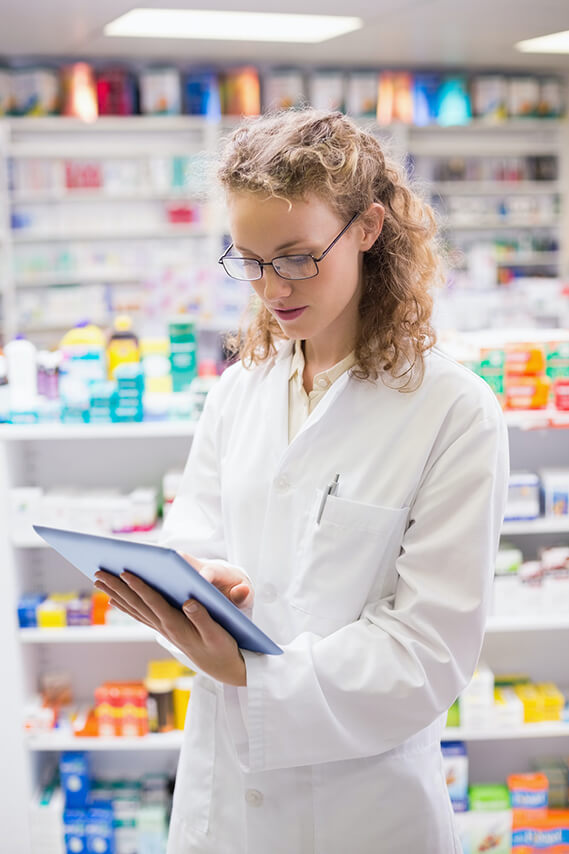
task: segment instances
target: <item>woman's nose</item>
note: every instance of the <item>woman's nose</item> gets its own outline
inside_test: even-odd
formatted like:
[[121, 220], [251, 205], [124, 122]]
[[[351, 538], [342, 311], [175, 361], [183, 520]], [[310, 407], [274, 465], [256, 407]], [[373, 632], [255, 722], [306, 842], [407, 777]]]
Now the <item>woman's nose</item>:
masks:
[[289, 297], [292, 291], [292, 284], [290, 280], [286, 280], [279, 276], [271, 266], [264, 267], [263, 273], [264, 285], [264, 296], [266, 300], [270, 302], [280, 298]]

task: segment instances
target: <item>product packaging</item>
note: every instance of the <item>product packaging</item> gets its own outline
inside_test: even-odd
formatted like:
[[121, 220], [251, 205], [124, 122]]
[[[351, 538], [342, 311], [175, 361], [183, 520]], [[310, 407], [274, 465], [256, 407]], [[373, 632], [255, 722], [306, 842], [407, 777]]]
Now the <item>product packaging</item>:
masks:
[[344, 72], [336, 71], [313, 71], [308, 77], [308, 89], [309, 101], [312, 107], [316, 109], [335, 111], [345, 111], [346, 93], [346, 78]]
[[439, 90], [441, 83], [441, 75], [432, 73], [418, 73], [414, 75], [413, 84], [413, 124], [417, 126], [428, 126], [436, 123], [438, 109], [439, 95]]
[[550, 382], [545, 376], [541, 377], [537, 376], [521, 376], [511, 375], [506, 378], [505, 399], [505, 408], [512, 410], [524, 410], [543, 409], [547, 407], [550, 390]]
[[262, 81], [263, 107], [264, 111], [297, 108], [302, 107], [306, 100], [304, 81], [302, 73], [295, 69], [273, 69], [265, 74]]
[[150, 394], [172, 393], [172, 379], [170, 371], [170, 341], [166, 338], [140, 338], [140, 358], [144, 374], [145, 390]]
[[260, 92], [260, 85], [258, 71], [250, 66], [245, 68], [228, 71], [222, 75], [220, 83], [220, 91], [222, 114], [227, 115], [256, 116], [261, 112]]
[[477, 75], [472, 78], [471, 87], [472, 113], [475, 117], [490, 121], [502, 121], [507, 118], [508, 100], [508, 90], [507, 77], [500, 75]]
[[347, 78], [346, 101], [346, 109], [348, 114], [355, 117], [366, 117], [375, 118], [377, 114], [378, 84], [378, 75], [376, 71], [370, 72], [353, 72], [349, 74]]
[[47, 68], [38, 68], [34, 69], [22, 69], [11, 71], [11, 78], [12, 111], [15, 116], [45, 116], [54, 115], [58, 112], [60, 103], [60, 84], [59, 75], [56, 70]]
[[143, 70], [140, 74], [139, 79], [141, 113], [148, 115], [179, 115], [181, 111], [181, 99], [182, 101], [180, 75], [177, 69], [167, 67]]
[[193, 71], [186, 75], [183, 82], [184, 112], [190, 115], [201, 115], [213, 118], [219, 118], [221, 114], [220, 94], [217, 74], [213, 71]]
[[494, 725], [506, 729], [515, 729], [523, 725], [524, 721], [524, 707], [522, 702], [516, 693], [512, 688], [504, 687], [496, 687], [494, 691]]
[[197, 348], [196, 327], [193, 320], [181, 318], [169, 323], [170, 351], [170, 359], [173, 391], [178, 392], [188, 390], [192, 381], [197, 375]]
[[463, 742], [458, 741], [454, 742], [442, 742], [441, 746], [445, 776], [446, 781], [454, 812], [463, 812], [468, 810], [468, 759], [466, 747]]
[[526, 521], [537, 519], [540, 515], [540, 480], [537, 474], [529, 472], [512, 472], [509, 478], [508, 493], [504, 517], [504, 521], [511, 521], [522, 520]]
[[510, 774], [507, 779], [507, 783], [510, 794], [512, 809], [532, 810], [535, 815], [546, 816], [548, 804], [548, 780], [545, 774], [538, 772]]
[[508, 79], [508, 113], [510, 118], [535, 117], [538, 113], [538, 107], [540, 99], [540, 90], [538, 78], [529, 76], [513, 76]]
[[548, 118], [558, 118], [562, 117], [565, 111], [564, 106], [564, 97], [563, 84], [560, 78], [552, 77], [545, 77], [539, 81], [539, 94], [538, 113], [539, 117]]
[[63, 96], [63, 115], [75, 117], [88, 122], [95, 121], [98, 115], [97, 93], [94, 72], [90, 65], [84, 62], [79, 62], [62, 69]]
[[494, 718], [494, 674], [486, 664], [481, 661], [476, 669], [470, 682], [463, 691], [459, 698], [461, 727], [483, 729], [492, 726]]
[[545, 515], [551, 517], [560, 517], [569, 518], [569, 468], [561, 469], [548, 469], [540, 469], [541, 487], [542, 491], [544, 511]]
[[137, 112], [136, 85], [133, 75], [125, 69], [117, 68], [110, 68], [103, 71], [98, 72], [96, 76], [96, 84], [98, 108], [98, 113], [103, 116], [110, 115], [126, 116], [133, 115]]
[[90, 790], [90, 769], [88, 753], [77, 751], [66, 751], [61, 754], [59, 765], [59, 771], [62, 789], [64, 793], [66, 809], [82, 809], [86, 807]]
[[0, 117], [5, 116], [10, 114], [12, 110], [11, 74], [6, 70], [0, 68]]
[[173, 692], [174, 724], [176, 729], [180, 730], [184, 729], [185, 722], [188, 704], [192, 689], [194, 676], [192, 675], [179, 676], [175, 681]]
[[407, 124], [411, 124], [413, 120], [413, 80], [410, 74], [406, 72], [383, 71], [379, 75], [378, 90], [377, 113], [376, 117], [378, 124], [385, 126], [398, 121]]
[[462, 76], [445, 77], [439, 87], [438, 96], [437, 121], [439, 125], [446, 126], [464, 125], [469, 123], [472, 117], [470, 99], [466, 78]]
[[140, 363], [140, 350], [137, 336], [132, 329], [132, 319], [127, 315], [120, 315], [115, 318], [112, 331], [107, 348], [107, 353], [108, 379], [114, 380], [117, 366], [129, 363]]

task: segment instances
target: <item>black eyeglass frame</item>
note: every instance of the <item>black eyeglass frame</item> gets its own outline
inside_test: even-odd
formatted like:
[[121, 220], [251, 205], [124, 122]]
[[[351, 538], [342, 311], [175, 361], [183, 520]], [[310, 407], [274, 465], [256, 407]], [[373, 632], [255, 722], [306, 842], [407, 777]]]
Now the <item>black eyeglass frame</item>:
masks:
[[[322, 261], [325, 257], [353, 223], [359, 215], [357, 211], [340, 232], [323, 252], [320, 256], [315, 258], [312, 254], [306, 253], [302, 253], [291, 255], [276, 256], [271, 261], [265, 262], [258, 261], [257, 259], [239, 256], [233, 260], [238, 260], [252, 262], [257, 264], [259, 269], [259, 275], [255, 278], [248, 277], [243, 279], [234, 276], [228, 272], [224, 262], [234, 245], [232, 242], [219, 259], [218, 263], [222, 265], [226, 273], [232, 278], [241, 281], [257, 281], [263, 278], [263, 267], [267, 266], [271, 266], [277, 275], [287, 281], [298, 281], [310, 279], [316, 277], [319, 273], [318, 263]], [[309, 276], [302, 276], [298, 278], [292, 278], [281, 275], [274, 265], [276, 260], [298, 257], [310, 258], [315, 263], [315, 271], [313, 275]]]

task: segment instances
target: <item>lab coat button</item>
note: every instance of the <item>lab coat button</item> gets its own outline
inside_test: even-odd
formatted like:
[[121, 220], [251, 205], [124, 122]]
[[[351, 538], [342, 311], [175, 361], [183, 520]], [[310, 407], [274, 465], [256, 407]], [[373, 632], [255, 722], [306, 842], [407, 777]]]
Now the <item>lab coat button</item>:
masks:
[[279, 492], [285, 492], [289, 490], [290, 486], [290, 482], [287, 477], [283, 475], [278, 478], [276, 482], [276, 487]]
[[263, 586], [260, 592], [260, 596], [261, 600], [265, 603], [272, 603], [276, 601], [277, 597], [277, 590], [275, 586], [269, 583]]
[[257, 790], [253, 789], [248, 789], [245, 796], [246, 802], [251, 806], [258, 807], [262, 805], [263, 801], [263, 796], [261, 792]]

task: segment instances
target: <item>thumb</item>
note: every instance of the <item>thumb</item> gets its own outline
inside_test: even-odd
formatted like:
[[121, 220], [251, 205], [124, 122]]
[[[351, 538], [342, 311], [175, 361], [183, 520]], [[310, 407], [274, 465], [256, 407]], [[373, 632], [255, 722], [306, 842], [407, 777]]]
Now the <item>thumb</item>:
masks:
[[241, 608], [245, 608], [252, 604], [252, 593], [249, 585], [245, 582], [241, 582], [232, 587], [229, 593], [230, 600], [237, 606]]

